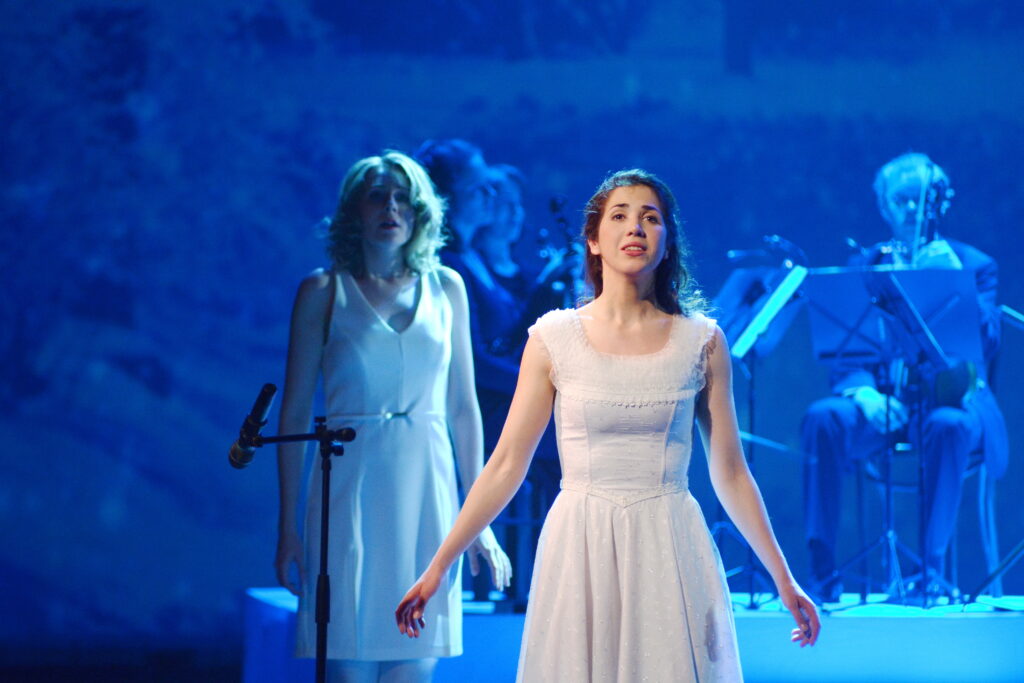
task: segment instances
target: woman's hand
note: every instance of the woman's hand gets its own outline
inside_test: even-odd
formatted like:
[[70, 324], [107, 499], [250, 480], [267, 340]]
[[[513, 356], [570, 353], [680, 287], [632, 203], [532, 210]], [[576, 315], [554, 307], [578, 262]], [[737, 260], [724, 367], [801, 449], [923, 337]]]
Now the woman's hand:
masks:
[[797, 628], [792, 630], [791, 641], [799, 643], [802, 648], [816, 643], [820, 630], [820, 623], [815, 604], [795, 582], [777, 585], [781, 602], [791, 613], [797, 624]]
[[396, 623], [400, 632], [410, 637], [419, 637], [419, 630], [425, 627], [424, 613], [427, 602], [436, 592], [440, 584], [440, 577], [428, 569], [406, 594], [398, 606], [395, 612]]
[[291, 580], [290, 573], [290, 568], [293, 562], [297, 567], [299, 576], [303, 575], [303, 548], [302, 543], [297, 532], [291, 531], [279, 535], [274, 565], [279, 584], [298, 597], [300, 584]]
[[482, 555], [489, 565], [494, 585], [497, 590], [503, 590], [509, 586], [512, 573], [509, 559], [498, 543], [489, 525], [481, 533], [470, 546], [467, 551], [469, 558], [471, 575], [477, 576], [480, 570], [480, 565], [478, 555]]

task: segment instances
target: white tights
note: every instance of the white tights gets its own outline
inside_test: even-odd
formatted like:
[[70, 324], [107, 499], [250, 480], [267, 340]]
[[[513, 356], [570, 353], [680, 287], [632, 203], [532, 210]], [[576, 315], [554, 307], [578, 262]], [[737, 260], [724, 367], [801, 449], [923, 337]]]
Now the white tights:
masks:
[[332, 683], [430, 683], [437, 662], [436, 658], [389, 661], [327, 660], [326, 679]]

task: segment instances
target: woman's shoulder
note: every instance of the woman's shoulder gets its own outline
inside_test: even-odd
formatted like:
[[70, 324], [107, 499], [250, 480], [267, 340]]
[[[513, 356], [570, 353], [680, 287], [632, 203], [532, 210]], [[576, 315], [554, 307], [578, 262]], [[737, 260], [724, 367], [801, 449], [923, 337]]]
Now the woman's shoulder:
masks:
[[695, 328], [704, 328], [709, 327], [713, 329], [717, 326], [717, 320], [709, 316], [707, 312], [701, 310], [687, 311], [674, 315], [681, 324]]
[[700, 347], [704, 347], [709, 341], [717, 335], [722, 334], [716, 320], [708, 315], [703, 311], [692, 311], [681, 314], [678, 314], [679, 323], [691, 331], [692, 336], [696, 338]]
[[320, 327], [319, 321], [323, 319], [330, 304], [330, 300], [335, 291], [334, 283], [335, 271], [323, 268], [317, 268], [302, 279], [299, 285], [294, 304], [293, 314], [297, 320], [302, 321], [312, 329]]
[[300, 282], [297, 295], [299, 299], [315, 298], [324, 298], [329, 296], [335, 274], [334, 270], [323, 268], [317, 268], [304, 277]]
[[461, 301], [467, 298], [465, 282], [459, 272], [448, 266], [440, 264], [424, 274], [424, 278], [429, 279], [433, 279], [440, 286], [442, 290], [449, 299], [455, 301]]
[[555, 309], [541, 315], [530, 328], [548, 328], [569, 325], [577, 314], [576, 309], [568, 308], [570, 309]]
[[437, 277], [443, 287], [460, 287], [464, 289], [465, 285], [462, 277], [458, 271], [444, 264], [439, 264], [426, 274], [429, 276], [433, 275]]
[[576, 309], [554, 309], [540, 316], [527, 330], [530, 337], [539, 336], [546, 345], [552, 345], [561, 346], [571, 341], [574, 322], [576, 315]]

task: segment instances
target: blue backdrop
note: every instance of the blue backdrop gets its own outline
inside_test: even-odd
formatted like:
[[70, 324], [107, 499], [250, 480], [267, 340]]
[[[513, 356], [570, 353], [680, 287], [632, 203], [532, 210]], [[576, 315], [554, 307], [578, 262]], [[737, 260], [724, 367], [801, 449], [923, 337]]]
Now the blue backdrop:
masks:
[[[517, 250], [523, 259], [536, 258], [535, 230], [555, 225], [546, 208], [551, 195], [565, 195], [574, 223], [585, 199], [607, 171], [639, 165], [663, 175], [680, 199], [700, 283], [712, 295], [727, 277], [726, 249], [755, 247], [763, 234], [778, 233], [803, 246], [815, 266], [845, 262], [847, 236], [866, 244], [887, 236], [870, 187], [874, 172], [885, 160], [910, 149], [927, 152], [950, 173], [957, 195], [945, 229], [1000, 259], [1002, 302], [1024, 308], [1021, 160], [1024, 156], [1024, 9], [1013, 0], [837, 0], [825, 8], [795, 0], [649, 0], [631, 3], [512, 0], [487, 8], [461, 2], [306, 2], [76, 0], [59, 3], [6, 2], [0, 8], [0, 121], [3, 129], [0, 267], [7, 292], [0, 302], [0, 507], [5, 529], [0, 555], [0, 639], [7, 653], [80, 647], [237, 648], [241, 630], [240, 599], [244, 587], [271, 584], [276, 512], [276, 470], [269, 450], [242, 473], [227, 468], [226, 450], [262, 382], [281, 383], [291, 300], [300, 277], [326, 261], [314, 226], [333, 207], [337, 184], [351, 161], [387, 147], [410, 151], [426, 138], [461, 136], [482, 146], [489, 161], [516, 164], [527, 176], [527, 233]], [[795, 447], [801, 409], [826, 389], [824, 370], [811, 363], [807, 325], [801, 316], [761, 367], [757, 420], [762, 434]], [[801, 576], [805, 567], [798, 460], [761, 451], [756, 470], [781, 541]], [[1023, 443], [1022, 332], [1006, 329], [998, 386], [1013, 444]], [[1024, 535], [1016, 494], [1024, 484], [1024, 463], [1016, 457], [1000, 487], [1000, 530], [1004, 551]], [[983, 577], [971, 491], [961, 516], [961, 574], [969, 584]], [[916, 507], [906, 500], [898, 511], [908, 536], [916, 538]], [[694, 490], [713, 517], [710, 487], [695, 473]], [[1024, 592], [1024, 571], [1018, 566], [1005, 580], [1009, 592]], [[744, 385], [736, 387], [745, 421]]]

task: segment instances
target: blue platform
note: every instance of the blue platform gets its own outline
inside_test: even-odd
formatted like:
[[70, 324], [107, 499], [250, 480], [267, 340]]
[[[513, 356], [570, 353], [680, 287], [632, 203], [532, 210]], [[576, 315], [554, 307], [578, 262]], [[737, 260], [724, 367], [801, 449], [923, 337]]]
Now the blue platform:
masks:
[[[869, 596], [868, 604], [858, 604], [859, 596], [847, 595], [824, 615], [822, 635], [816, 647], [802, 649], [788, 642], [792, 619], [775, 600], [754, 611], [746, 608], [747, 594], [733, 594], [741, 658], [748, 683], [858, 681], [1001, 682], [1024, 681], [1024, 597], [1008, 597], [968, 606], [946, 605], [925, 609], [884, 603], [884, 595]], [[246, 592], [244, 683], [283, 683], [313, 681], [313, 661], [292, 659], [296, 599], [283, 589], [254, 588]], [[491, 683], [514, 681], [524, 615], [506, 614], [467, 614], [464, 621], [464, 656], [439, 661], [436, 682], [485, 680]]]

